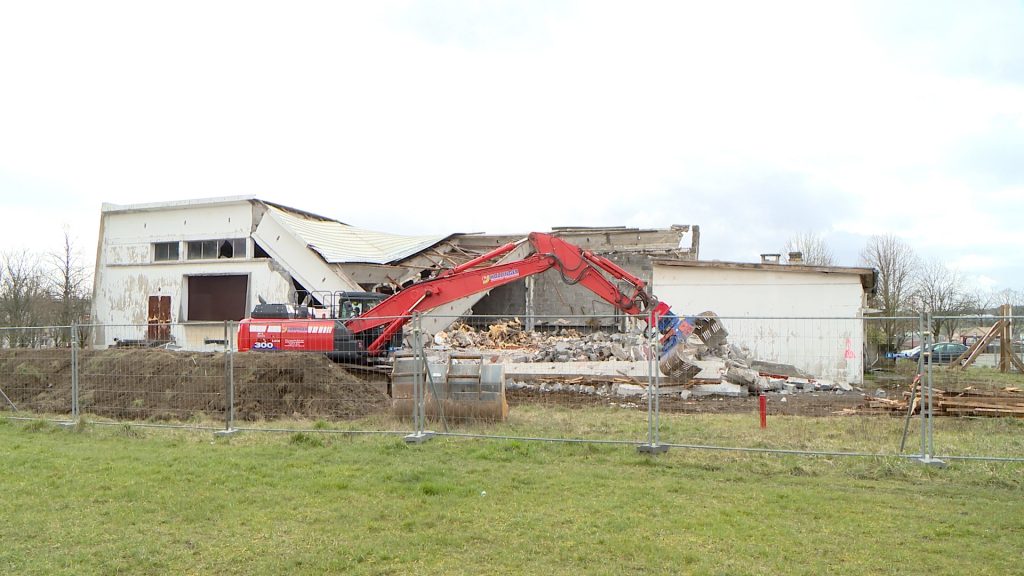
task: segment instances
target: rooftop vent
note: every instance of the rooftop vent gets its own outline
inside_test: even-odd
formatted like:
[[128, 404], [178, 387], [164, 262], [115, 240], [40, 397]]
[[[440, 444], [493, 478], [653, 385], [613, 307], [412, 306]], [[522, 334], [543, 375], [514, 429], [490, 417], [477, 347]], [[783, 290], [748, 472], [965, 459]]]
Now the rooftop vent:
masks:
[[768, 253], [764, 254], [761, 254], [761, 263], [765, 264], [769, 263], [773, 263], [778, 264], [780, 261], [781, 254], [775, 253]]

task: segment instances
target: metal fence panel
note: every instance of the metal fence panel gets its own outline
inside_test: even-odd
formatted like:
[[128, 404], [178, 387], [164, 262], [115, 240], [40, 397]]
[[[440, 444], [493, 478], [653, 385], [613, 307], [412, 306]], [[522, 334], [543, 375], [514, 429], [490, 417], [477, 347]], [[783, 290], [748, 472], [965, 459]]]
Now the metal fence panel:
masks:
[[[9, 414], [67, 418], [85, 417], [173, 425], [254, 429], [305, 429], [426, 433], [661, 446], [841, 454], [923, 455], [958, 458], [1024, 458], [1024, 375], [993, 342], [985, 342], [967, 362], [917, 350], [934, 351], [932, 328], [951, 325], [953, 318], [688, 318], [694, 331], [671, 357], [662, 352], [661, 334], [647, 329], [646, 319], [622, 316], [534, 317], [528, 321], [506, 316], [461, 318], [433, 316], [384, 319], [361, 338], [336, 340], [320, 324], [224, 323], [0, 329], [0, 409]], [[990, 332], [998, 317], [956, 318], [963, 334]], [[1002, 333], [1017, 356], [1019, 343], [1011, 331]], [[376, 340], [380, 353], [367, 354], [364, 348]], [[401, 327], [388, 337], [384, 326]]]
[[[1021, 371], [1022, 347], [1020, 337], [1012, 328], [1019, 325], [1022, 318], [990, 316], [931, 317], [929, 324], [940, 329], [937, 341], [925, 367], [924, 379], [931, 384], [933, 391], [930, 407], [935, 417], [930, 422], [929, 442], [940, 457], [952, 458], [980, 456], [1011, 458], [1024, 457], [1024, 375]], [[951, 342], [948, 333], [963, 334]], [[953, 356], [966, 346], [967, 352], [958, 356]], [[941, 347], [958, 345], [950, 352]]]
[[[534, 329], [530, 331], [521, 319], [508, 316], [474, 316], [471, 323], [455, 318], [446, 318], [447, 329], [423, 334], [424, 353], [428, 367], [422, 377], [428, 423], [432, 430], [456, 434], [630, 443], [644, 442], [648, 434], [648, 387], [652, 358], [649, 338], [643, 334], [644, 322], [619, 315], [603, 317], [532, 317]], [[405, 389], [412, 390], [415, 379], [415, 359], [405, 360]], [[394, 385], [397, 395], [403, 390], [397, 378]]]
[[738, 449], [801, 451], [820, 453], [852, 453], [897, 454], [903, 425], [898, 416], [876, 414], [865, 406], [865, 395], [874, 394], [885, 397], [898, 394], [900, 380], [878, 381], [864, 367], [876, 365], [878, 355], [871, 352], [867, 340], [869, 332], [861, 319], [837, 318], [719, 317], [727, 335], [711, 347], [691, 337], [689, 344], [697, 369], [688, 383], [670, 381], [672, 386], [684, 385], [661, 402], [662, 440], [670, 444]]
[[40, 327], [36, 328], [0, 328], [0, 412], [34, 414], [50, 417], [69, 417], [72, 411], [72, 331], [70, 327]]
[[[112, 344], [92, 345], [81, 351], [78, 358], [79, 408], [82, 413], [96, 417], [125, 420], [171, 423], [208, 423], [213, 420], [222, 420], [227, 402], [225, 393], [227, 380], [224, 337], [225, 323], [192, 323], [187, 326], [177, 324], [167, 325], [170, 333], [180, 335], [169, 340], [146, 338], [151, 331], [151, 325], [111, 325], [90, 327], [90, 333], [103, 337]], [[205, 334], [199, 339], [179, 336], [197, 332]], [[216, 335], [218, 342], [211, 345], [208, 334]]]

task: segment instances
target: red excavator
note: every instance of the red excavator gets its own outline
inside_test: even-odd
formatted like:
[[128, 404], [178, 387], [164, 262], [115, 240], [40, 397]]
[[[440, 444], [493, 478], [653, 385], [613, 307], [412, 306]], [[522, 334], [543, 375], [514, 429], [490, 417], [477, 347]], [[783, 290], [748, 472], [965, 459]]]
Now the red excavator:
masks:
[[[390, 348], [401, 347], [401, 330], [414, 313], [425, 312], [467, 296], [483, 292], [552, 269], [558, 270], [566, 284], [581, 284], [625, 314], [644, 315], [649, 327], [660, 329], [668, 347], [689, 335], [693, 328], [690, 319], [677, 318], [666, 304], [660, 303], [648, 292], [646, 283], [609, 260], [549, 234], [533, 232], [524, 240], [503, 246], [454, 268], [443, 271], [433, 278], [411, 285], [392, 295], [358, 292], [341, 293], [338, 305], [332, 302], [326, 318], [316, 318], [317, 312], [307, 308], [281, 304], [262, 304], [255, 306], [251, 318], [240, 321], [238, 337], [238, 350], [287, 350], [324, 352], [334, 360], [348, 362], [387, 354]], [[527, 240], [532, 246], [534, 253], [518, 261], [495, 264], [486, 264], [512, 251]], [[625, 291], [604, 275], [606, 274], [619, 281]]]

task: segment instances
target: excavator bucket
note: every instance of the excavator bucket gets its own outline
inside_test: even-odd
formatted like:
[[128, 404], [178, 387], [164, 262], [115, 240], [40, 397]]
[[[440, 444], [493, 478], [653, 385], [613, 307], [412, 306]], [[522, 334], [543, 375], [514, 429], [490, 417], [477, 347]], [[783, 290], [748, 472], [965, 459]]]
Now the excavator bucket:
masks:
[[659, 362], [659, 368], [665, 376], [685, 382], [690, 380], [700, 372], [701, 368], [694, 363], [695, 359], [695, 352], [683, 343], [677, 343], [676, 345], [664, 351]]
[[509, 407], [505, 393], [504, 365], [486, 362], [480, 354], [453, 354], [446, 358], [427, 359], [425, 371], [422, 358], [411, 356], [396, 356], [392, 371], [392, 397], [393, 413], [400, 417], [411, 417], [415, 408], [415, 383], [420, 381], [425, 402], [424, 410], [428, 418], [444, 422], [466, 420], [504, 421], [508, 417]]
[[668, 311], [659, 321], [659, 328], [663, 334], [662, 341], [662, 350], [659, 360], [659, 371], [670, 378], [686, 381], [690, 380], [700, 372], [701, 368], [696, 363], [697, 349], [688, 345], [689, 336], [696, 335], [708, 348], [718, 346], [724, 342], [728, 334], [716, 313], [707, 311], [697, 316], [689, 317], [678, 317]]
[[723, 343], [728, 335], [717, 314], [711, 311], [706, 311], [695, 317], [694, 328], [694, 332], [707, 347], [715, 347]]

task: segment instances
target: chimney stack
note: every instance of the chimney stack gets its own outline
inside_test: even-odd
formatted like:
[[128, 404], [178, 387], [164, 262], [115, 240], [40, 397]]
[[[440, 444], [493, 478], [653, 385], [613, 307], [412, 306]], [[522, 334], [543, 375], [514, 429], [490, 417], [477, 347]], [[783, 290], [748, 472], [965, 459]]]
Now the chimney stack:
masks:
[[775, 264], [779, 263], [781, 255], [777, 253], [772, 254], [770, 253], [761, 254], [761, 263], [765, 264], [770, 263], [775, 263]]
[[802, 252], [798, 251], [788, 252], [788, 263], [793, 264], [803, 264], [803, 259]]

